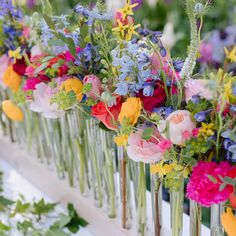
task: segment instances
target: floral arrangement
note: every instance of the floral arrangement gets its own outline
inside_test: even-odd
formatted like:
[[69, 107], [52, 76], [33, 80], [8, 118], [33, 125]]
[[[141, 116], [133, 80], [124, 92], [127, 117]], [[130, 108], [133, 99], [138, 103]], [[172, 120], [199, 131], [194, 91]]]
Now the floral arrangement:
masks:
[[[119, 150], [124, 150], [137, 172], [139, 190], [137, 194], [139, 213], [138, 223], [140, 227], [140, 232], [145, 236], [145, 211], [143, 207], [146, 203], [145, 165], [150, 164], [151, 176], [158, 176], [158, 181], [162, 182], [173, 193], [183, 192], [184, 179], [189, 179], [186, 191], [186, 196], [202, 206], [208, 207], [217, 204], [225, 203], [231, 209], [235, 208], [236, 173], [234, 164], [236, 160], [235, 118], [236, 110], [236, 78], [231, 71], [236, 60], [236, 46], [232, 44], [224, 49], [225, 58], [222, 68], [196, 74], [194, 70], [199, 50], [203, 50], [201, 60], [205, 62], [208, 57], [204, 44], [200, 44], [200, 30], [197, 26], [197, 22], [205, 12], [209, 2], [186, 0], [186, 6], [191, 28], [191, 40], [188, 56], [185, 61], [172, 58], [170, 52], [162, 45], [161, 32], [154, 31], [135, 23], [133, 15], [140, 2], [128, 0], [123, 8], [117, 11], [114, 16], [107, 12], [101, 3], [88, 7], [77, 4], [69, 15], [55, 16], [48, 0], [42, 0], [43, 14], [35, 13], [31, 16], [23, 16], [20, 11], [12, 5], [11, 1], [5, 0], [0, 9], [0, 23], [4, 26], [0, 32], [1, 48], [0, 82], [5, 92], [3, 97], [2, 108], [8, 118], [14, 121], [21, 121], [29, 118], [27, 114], [30, 110], [50, 119], [61, 119], [76, 109], [80, 113], [78, 133], [73, 135], [73, 126], [68, 132], [80, 145], [79, 133], [84, 138], [83, 122], [91, 116], [100, 122], [99, 127], [111, 131]], [[229, 208], [221, 217], [229, 236], [235, 235], [235, 228], [229, 226], [227, 218], [233, 217]], [[180, 223], [176, 217], [173, 225], [173, 235], [180, 235]], [[80, 166], [84, 167], [84, 160], [80, 160]], [[101, 140], [108, 141], [103, 135]], [[175, 199], [181, 201], [182, 197], [180, 196]], [[96, 155], [90, 150], [90, 155]], [[93, 137], [90, 129], [89, 136]], [[113, 184], [108, 187], [114, 189]], [[23, 111], [27, 105], [27, 111]], [[180, 205], [176, 203], [175, 208]]]

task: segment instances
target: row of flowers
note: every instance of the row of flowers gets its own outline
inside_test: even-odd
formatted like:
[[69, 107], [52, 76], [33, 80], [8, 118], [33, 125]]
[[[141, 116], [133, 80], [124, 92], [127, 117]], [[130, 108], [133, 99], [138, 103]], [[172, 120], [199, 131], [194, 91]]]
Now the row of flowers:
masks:
[[[35, 12], [30, 16], [26, 16], [8, 0], [4, 0], [0, 7], [0, 23], [2, 27], [0, 34], [0, 84], [10, 97], [2, 103], [2, 109], [12, 121], [22, 121], [24, 116], [21, 106], [27, 103], [31, 110], [47, 118], [54, 119], [62, 117], [71, 110], [78, 109], [90, 116], [96, 118], [103, 124], [99, 126], [116, 133], [114, 141], [119, 146], [124, 146], [129, 158], [136, 162], [150, 163], [152, 175], [158, 174], [170, 191], [177, 191], [179, 187], [179, 176], [190, 177], [187, 187], [187, 197], [205, 207], [230, 201], [229, 208], [222, 218], [225, 228], [229, 235], [236, 235], [236, 226], [231, 227], [231, 218], [235, 221], [232, 211], [236, 206], [235, 202], [236, 176], [236, 130], [235, 126], [236, 108], [236, 78], [230, 69], [236, 61], [236, 46], [232, 44], [225, 51], [224, 67], [216, 71], [212, 69], [193, 73], [198, 50], [202, 51], [202, 57], [199, 61], [204, 62], [204, 45], [200, 46], [199, 38], [200, 30], [193, 26], [208, 6], [196, 1], [187, 0], [186, 2], [192, 27], [196, 37], [192, 39], [188, 58], [184, 61], [179, 59], [172, 59], [170, 54], [161, 41], [161, 32], [152, 31], [134, 22], [133, 11], [140, 4], [128, 0], [124, 7], [116, 12], [114, 16], [104, 10], [103, 5], [85, 7], [79, 4], [75, 6], [74, 11], [67, 15], [54, 16], [49, 1], [42, 1], [45, 12], [39, 13]], [[196, 4], [201, 4], [201, 8], [195, 8]]]

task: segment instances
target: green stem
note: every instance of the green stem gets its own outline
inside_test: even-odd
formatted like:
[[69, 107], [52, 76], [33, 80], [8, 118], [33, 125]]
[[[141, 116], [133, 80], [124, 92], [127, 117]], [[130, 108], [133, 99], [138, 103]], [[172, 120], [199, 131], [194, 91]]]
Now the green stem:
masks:
[[180, 73], [181, 78], [184, 79], [190, 79], [190, 78], [192, 74], [196, 63], [196, 59], [197, 55], [199, 42], [198, 37], [198, 31], [197, 27], [196, 14], [194, 11], [194, 4], [195, 6], [194, 0], [186, 0], [187, 11], [189, 18], [191, 33], [191, 40], [190, 44], [188, 57], [186, 59], [184, 63], [184, 65]]
[[141, 162], [139, 164], [139, 176], [138, 193], [138, 225], [140, 233], [141, 236], [145, 236], [146, 220], [146, 186], [145, 169], [145, 164]]
[[106, 163], [108, 174], [108, 179], [110, 194], [109, 192], [110, 197], [109, 195], [110, 212], [109, 216], [110, 218], [114, 218], [116, 217], [115, 200], [115, 186], [114, 173], [114, 169], [112, 161], [112, 157], [109, 152], [108, 147], [105, 147], [105, 153]]
[[79, 154], [80, 164], [79, 169], [80, 167], [79, 176], [79, 182], [80, 192], [83, 193], [85, 192], [85, 187], [84, 183], [85, 179], [84, 180], [85, 176], [85, 163], [84, 148], [83, 146], [77, 138], [76, 141], [76, 142]]

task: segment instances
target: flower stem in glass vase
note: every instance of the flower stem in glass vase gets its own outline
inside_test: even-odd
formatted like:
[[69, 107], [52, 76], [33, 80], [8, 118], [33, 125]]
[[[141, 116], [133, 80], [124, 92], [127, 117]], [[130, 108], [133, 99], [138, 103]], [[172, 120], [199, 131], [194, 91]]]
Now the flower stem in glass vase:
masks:
[[122, 223], [122, 227], [126, 229], [130, 229], [131, 227], [131, 211], [130, 192], [130, 181], [129, 164], [126, 153], [123, 147], [119, 147], [117, 148], [119, 164], [120, 179], [120, 183], [121, 195], [120, 193], [121, 199], [122, 208], [121, 210], [122, 214], [121, 219]]
[[190, 236], [201, 236], [201, 232], [202, 214], [202, 210], [200, 205], [196, 202], [192, 200], [190, 200]]
[[145, 168], [145, 164], [141, 162], [139, 163], [138, 164], [138, 180], [137, 199], [138, 202], [137, 207], [137, 218], [138, 234], [142, 236], [145, 236], [146, 234], [146, 193], [146, 183]]
[[162, 180], [159, 176], [158, 174], [152, 174], [151, 177], [151, 185], [152, 203], [152, 207], [153, 223], [154, 235], [157, 236], [161, 236], [162, 234]]
[[223, 225], [222, 227], [221, 220], [221, 215], [223, 214], [224, 210], [223, 204], [215, 204], [211, 206], [211, 236], [223, 236], [224, 234]]
[[180, 236], [182, 235], [183, 221], [183, 212], [184, 194], [184, 178], [181, 173], [179, 176], [178, 182], [179, 180], [179, 185], [178, 189], [172, 190], [170, 194], [171, 202], [171, 220], [172, 236]]

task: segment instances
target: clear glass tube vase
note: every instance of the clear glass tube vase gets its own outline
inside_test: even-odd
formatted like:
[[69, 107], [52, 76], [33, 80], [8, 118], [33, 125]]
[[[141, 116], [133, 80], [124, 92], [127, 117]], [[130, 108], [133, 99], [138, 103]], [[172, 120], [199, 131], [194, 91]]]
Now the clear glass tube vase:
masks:
[[197, 202], [190, 200], [190, 236], [201, 236], [201, 232], [202, 214], [202, 209], [200, 205]]
[[183, 212], [184, 194], [184, 177], [180, 174], [177, 181], [179, 181], [178, 185], [178, 189], [174, 190], [173, 189], [170, 193], [171, 209], [171, 220], [172, 236], [180, 236], [182, 235], [183, 225]]
[[151, 187], [152, 205], [152, 212], [153, 226], [153, 230], [154, 236], [160, 236], [163, 234], [162, 221], [162, 180], [159, 176], [158, 174], [152, 174], [151, 177]]

